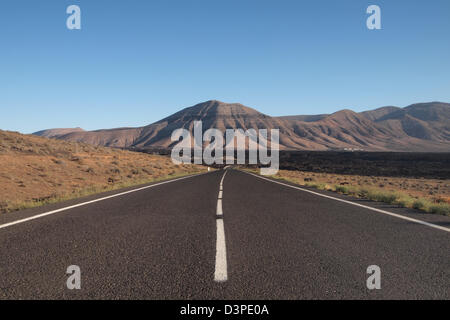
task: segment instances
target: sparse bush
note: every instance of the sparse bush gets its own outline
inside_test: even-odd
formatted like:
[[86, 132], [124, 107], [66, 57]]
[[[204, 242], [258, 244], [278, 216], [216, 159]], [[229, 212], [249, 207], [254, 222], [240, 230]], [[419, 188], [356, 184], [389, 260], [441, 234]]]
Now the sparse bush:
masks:
[[446, 204], [434, 204], [429, 207], [429, 212], [437, 214], [448, 215], [450, 215], [450, 205]]
[[425, 203], [422, 199], [418, 199], [414, 201], [412, 205], [412, 208], [420, 210], [424, 208], [425, 208]]
[[367, 198], [369, 193], [369, 190], [366, 188], [360, 188], [357, 195], [359, 196], [357, 197], [366, 198]]
[[339, 193], [348, 194], [349, 192], [349, 188], [346, 186], [339, 185], [335, 185], [335, 191]]
[[366, 197], [371, 200], [377, 201], [380, 202], [384, 202], [390, 204], [394, 203], [398, 196], [396, 193], [385, 191], [373, 189], [372, 190], [368, 190]]
[[395, 203], [402, 207], [407, 207], [411, 208], [414, 201], [414, 199], [408, 196], [402, 195], [395, 201]]

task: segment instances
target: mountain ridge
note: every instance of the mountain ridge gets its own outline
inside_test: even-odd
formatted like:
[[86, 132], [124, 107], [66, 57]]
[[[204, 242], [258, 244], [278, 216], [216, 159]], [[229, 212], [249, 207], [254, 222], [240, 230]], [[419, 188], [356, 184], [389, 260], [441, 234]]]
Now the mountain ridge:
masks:
[[85, 131], [79, 128], [73, 129], [49, 129], [40, 131], [33, 134], [46, 137], [110, 147], [143, 149], [160, 148], [170, 148], [175, 144], [171, 140], [171, 135], [174, 130], [180, 128], [188, 129], [192, 134], [194, 121], [202, 120], [204, 131], [210, 128], [217, 128], [223, 132], [227, 129], [280, 129], [280, 150], [349, 150], [384, 151], [450, 151], [450, 104], [441, 102], [420, 103], [410, 105], [404, 108], [389, 106], [362, 112], [356, 112], [349, 109], [340, 110], [331, 114], [272, 117], [239, 103], [227, 103], [216, 100], [209, 100], [181, 110], [163, 119], [143, 127], [107, 129], [92, 131]]

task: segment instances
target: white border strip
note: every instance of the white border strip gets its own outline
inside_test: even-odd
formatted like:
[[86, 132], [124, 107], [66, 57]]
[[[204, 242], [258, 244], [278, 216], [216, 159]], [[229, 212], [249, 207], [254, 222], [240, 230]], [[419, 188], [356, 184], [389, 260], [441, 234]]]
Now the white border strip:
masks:
[[397, 214], [383, 210], [356, 203], [351, 201], [346, 200], [333, 197], [309, 190], [287, 184], [260, 176], [256, 174], [244, 171], [241, 171], [267, 181], [295, 189], [313, 194], [318, 196], [323, 197], [345, 203], [360, 207], [381, 213], [398, 218], [426, 226], [448, 232], [450, 232], [450, 228], [448, 228], [416, 219]]
[[47, 212], [30, 217], [4, 224], [0, 225], [0, 229], [2, 229], [15, 225], [22, 223], [40, 218], [57, 213], [79, 207], [98, 202], [116, 197], [143, 190], [173, 182], [206, 174], [207, 173], [200, 173], [202, 174], [197, 174], [179, 178], [167, 181], [161, 182], [147, 186], [127, 191], [112, 195], [93, 200], [66, 207]]

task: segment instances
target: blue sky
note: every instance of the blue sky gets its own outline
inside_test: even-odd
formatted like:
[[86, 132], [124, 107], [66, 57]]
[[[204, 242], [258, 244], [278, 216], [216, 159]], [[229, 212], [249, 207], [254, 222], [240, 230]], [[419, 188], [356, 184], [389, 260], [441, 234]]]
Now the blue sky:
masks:
[[[2, 0], [0, 6], [0, 128], [28, 133], [47, 128], [80, 126], [88, 130], [126, 126], [139, 126], [149, 124], [188, 106], [211, 99], [242, 103], [270, 115], [312, 114], [329, 113], [345, 108], [361, 111], [387, 105], [405, 106], [412, 103], [438, 100], [450, 103], [450, 0], [411, 1], [317, 0], [313, 1], [257, 0], [114, 0]], [[382, 30], [371, 31], [366, 28], [366, 8], [371, 4], [380, 5], [382, 15]], [[79, 5], [82, 13], [82, 30], [66, 29], [66, 8], [73, 4]]]

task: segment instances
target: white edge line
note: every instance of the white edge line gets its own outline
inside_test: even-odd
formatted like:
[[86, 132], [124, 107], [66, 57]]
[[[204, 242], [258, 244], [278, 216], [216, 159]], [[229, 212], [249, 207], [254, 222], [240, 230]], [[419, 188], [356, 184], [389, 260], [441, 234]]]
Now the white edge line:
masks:
[[161, 182], [147, 186], [127, 191], [112, 195], [100, 198], [85, 202], [70, 206], [58, 209], [40, 214], [30, 217], [18, 220], [4, 224], [0, 225], [0, 229], [6, 228], [11, 226], [33, 220], [64, 211], [94, 203], [98, 202], [112, 198], [117, 197], [131, 193], [143, 190], [161, 185], [194, 177], [206, 174], [206, 173], [197, 174], [166, 181]]
[[299, 187], [294, 186], [270, 179], [248, 172], [242, 171], [243, 172], [252, 175], [261, 179], [265, 180], [288, 187], [316, 195], [330, 199], [357, 206], [374, 211], [388, 215], [405, 220], [416, 223], [433, 228], [448, 232], [450, 232], [450, 228], [448, 228], [416, 219], [397, 214], [383, 210], [356, 203], [347, 200], [341, 199], [326, 195]]

